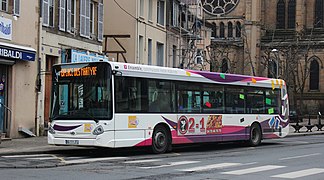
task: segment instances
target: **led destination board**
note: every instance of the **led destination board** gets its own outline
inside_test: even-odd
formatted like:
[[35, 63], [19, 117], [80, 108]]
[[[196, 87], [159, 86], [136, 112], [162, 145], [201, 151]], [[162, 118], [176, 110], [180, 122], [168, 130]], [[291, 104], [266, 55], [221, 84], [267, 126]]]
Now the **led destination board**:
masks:
[[62, 68], [60, 72], [60, 76], [63, 77], [72, 77], [89, 76], [96, 76], [97, 74], [97, 67], [85, 67], [81, 68]]

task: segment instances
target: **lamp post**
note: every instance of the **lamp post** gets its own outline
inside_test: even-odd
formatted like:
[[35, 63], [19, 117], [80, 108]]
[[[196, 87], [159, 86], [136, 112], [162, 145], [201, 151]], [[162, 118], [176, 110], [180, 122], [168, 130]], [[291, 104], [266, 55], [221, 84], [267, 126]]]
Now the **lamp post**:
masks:
[[273, 52], [275, 56], [276, 70], [276, 76], [277, 80], [279, 76], [279, 64], [278, 59], [279, 61], [278, 52], [280, 52], [276, 49], [272, 49], [271, 52]]

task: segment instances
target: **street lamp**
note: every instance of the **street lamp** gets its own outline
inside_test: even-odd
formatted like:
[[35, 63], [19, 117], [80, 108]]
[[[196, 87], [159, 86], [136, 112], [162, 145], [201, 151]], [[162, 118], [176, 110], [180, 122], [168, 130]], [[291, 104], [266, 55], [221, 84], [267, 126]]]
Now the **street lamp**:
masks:
[[279, 64], [278, 59], [279, 61], [278, 52], [280, 52], [276, 49], [272, 49], [271, 52], [273, 52], [275, 56], [276, 70], [276, 76], [277, 80], [279, 76]]

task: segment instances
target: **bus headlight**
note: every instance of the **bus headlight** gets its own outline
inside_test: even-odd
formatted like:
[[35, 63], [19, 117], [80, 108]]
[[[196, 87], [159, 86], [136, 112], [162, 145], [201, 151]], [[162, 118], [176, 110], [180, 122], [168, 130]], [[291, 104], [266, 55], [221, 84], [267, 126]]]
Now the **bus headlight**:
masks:
[[99, 135], [103, 133], [104, 132], [104, 128], [100, 125], [101, 126], [96, 127], [93, 132], [93, 135]]
[[55, 134], [55, 131], [52, 126], [49, 126], [48, 132], [51, 134]]

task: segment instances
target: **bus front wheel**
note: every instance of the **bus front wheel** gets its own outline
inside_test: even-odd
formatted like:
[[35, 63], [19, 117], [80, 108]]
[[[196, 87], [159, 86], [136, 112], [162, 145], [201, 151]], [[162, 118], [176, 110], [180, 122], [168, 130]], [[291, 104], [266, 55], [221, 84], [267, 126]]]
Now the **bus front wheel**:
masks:
[[170, 147], [171, 146], [170, 136], [168, 132], [165, 127], [161, 126], [158, 126], [154, 131], [152, 139], [153, 139], [152, 145], [152, 149], [154, 153], [163, 153], [167, 151]]
[[252, 146], [257, 146], [261, 144], [262, 136], [261, 128], [260, 127], [258, 124], [252, 124], [252, 126], [250, 128], [250, 135], [249, 144]]

